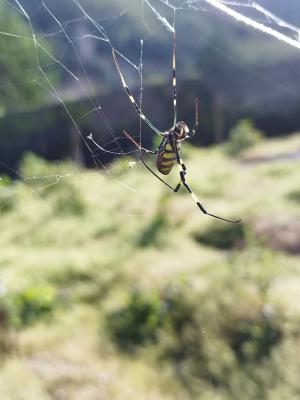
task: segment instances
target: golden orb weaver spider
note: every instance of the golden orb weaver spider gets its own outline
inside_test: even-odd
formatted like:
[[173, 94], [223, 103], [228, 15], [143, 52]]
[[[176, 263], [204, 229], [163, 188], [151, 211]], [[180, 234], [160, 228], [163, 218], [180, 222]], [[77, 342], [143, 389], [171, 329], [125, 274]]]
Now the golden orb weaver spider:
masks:
[[[172, 81], [173, 85], [173, 96], [174, 118], [173, 126], [169, 131], [163, 132], [157, 129], [143, 113], [134, 98], [126, 83], [117, 59], [115, 48], [112, 48], [112, 53], [115, 64], [123, 86], [131, 102], [134, 106], [141, 119], [157, 134], [163, 138], [157, 149], [153, 151], [145, 148], [138, 144], [129, 133], [123, 131], [124, 135], [140, 150], [148, 154], [157, 155], [156, 165], [159, 172], [164, 175], [168, 175], [176, 162], [179, 170], [180, 181], [175, 188], [170, 185], [151, 169], [140, 154], [139, 158], [148, 171], [152, 173], [155, 177], [169, 188], [175, 192], [179, 191], [182, 184], [185, 187], [201, 211], [207, 215], [229, 223], [238, 223], [242, 220], [230, 220], [208, 212], [200, 202], [198, 198], [193, 192], [186, 180], [187, 169], [180, 156], [180, 152], [181, 142], [194, 136], [197, 132], [199, 120], [199, 114], [198, 99], [195, 100], [195, 125], [190, 136], [189, 129], [186, 123], [182, 121], [177, 122], [177, 93], [176, 70], [176, 34], [174, 29], [173, 38], [173, 77]], [[88, 137], [93, 141], [92, 136]]]

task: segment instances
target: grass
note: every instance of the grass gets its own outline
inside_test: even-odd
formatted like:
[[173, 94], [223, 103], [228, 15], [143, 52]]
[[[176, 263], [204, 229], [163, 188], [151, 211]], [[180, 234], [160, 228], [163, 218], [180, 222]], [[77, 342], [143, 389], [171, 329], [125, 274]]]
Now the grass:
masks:
[[[81, 170], [69, 163], [52, 164], [28, 155], [20, 168], [26, 179], [22, 182], [0, 181], [0, 358], [0, 398], [18, 400], [47, 399], [137, 399], [270, 400], [282, 398], [297, 399], [300, 393], [299, 376], [300, 309], [298, 300], [300, 288], [299, 253], [288, 251], [277, 242], [260, 237], [261, 225], [267, 224], [270, 236], [278, 221], [296, 221], [300, 219], [297, 183], [300, 179], [299, 161], [282, 161], [246, 164], [227, 156], [220, 147], [200, 151], [189, 147], [187, 161], [190, 184], [208, 210], [225, 217], [242, 217], [243, 225], [229, 225], [206, 217], [196, 208], [189, 195], [182, 190], [177, 194], [168, 191], [139, 165], [131, 170], [123, 159], [109, 165], [110, 177], [94, 171]], [[242, 157], [273, 156], [282, 150], [293, 151], [299, 135], [279, 141], [264, 141], [245, 153]], [[280, 224], [280, 236], [299, 237], [299, 230]], [[19, 390], [16, 380], [27, 390]], [[176, 184], [176, 174], [169, 179]]]

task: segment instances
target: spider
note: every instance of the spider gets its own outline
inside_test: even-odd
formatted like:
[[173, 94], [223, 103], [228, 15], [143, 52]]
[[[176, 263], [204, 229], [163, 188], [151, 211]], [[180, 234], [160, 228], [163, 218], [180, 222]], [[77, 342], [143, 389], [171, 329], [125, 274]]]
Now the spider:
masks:
[[144, 166], [160, 181], [173, 191], [177, 193], [182, 185], [186, 188], [197, 205], [202, 212], [207, 215], [229, 223], [238, 223], [242, 220], [229, 220], [211, 213], [206, 210], [200, 202], [198, 198], [193, 192], [186, 180], [187, 169], [180, 156], [180, 152], [181, 142], [192, 137], [196, 134], [198, 128], [199, 112], [198, 99], [195, 100], [195, 125], [191, 133], [186, 123], [182, 121], [177, 122], [177, 94], [176, 71], [176, 34], [174, 30], [173, 39], [173, 55], [172, 59], [173, 75], [173, 96], [174, 118], [173, 125], [169, 131], [163, 132], [157, 129], [143, 113], [134, 98], [126, 83], [117, 59], [116, 50], [112, 47], [112, 53], [115, 64], [123, 86], [130, 100], [140, 117], [154, 132], [162, 137], [161, 143], [155, 151], [144, 148], [137, 143], [129, 133], [123, 131], [124, 135], [138, 148], [140, 152], [144, 152], [148, 154], [157, 155], [156, 166], [159, 172], [164, 175], [168, 175], [176, 163], [178, 167], [180, 180], [175, 189], [170, 185], [148, 166], [141, 154], [139, 157]]

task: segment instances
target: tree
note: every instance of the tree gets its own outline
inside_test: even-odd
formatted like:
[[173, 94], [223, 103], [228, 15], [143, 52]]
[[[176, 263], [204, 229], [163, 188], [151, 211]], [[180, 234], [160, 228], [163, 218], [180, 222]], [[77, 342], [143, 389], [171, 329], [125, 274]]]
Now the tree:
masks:
[[[35, 82], [35, 76], [38, 72], [36, 58], [36, 51], [35, 46], [30, 28], [26, 21], [22, 15], [5, 3], [1, 2], [0, 5], [0, 93], [0, 116], [10, 112], [14, 112], [21, 109], [31, 108], [35, 106], [40, 105], [45, 97], [45, 92]], [[48, 58], [45, 52], [39, 51], [41, 64]], [[49, 51], [49, 44], [44, 40], [38, 42]]]

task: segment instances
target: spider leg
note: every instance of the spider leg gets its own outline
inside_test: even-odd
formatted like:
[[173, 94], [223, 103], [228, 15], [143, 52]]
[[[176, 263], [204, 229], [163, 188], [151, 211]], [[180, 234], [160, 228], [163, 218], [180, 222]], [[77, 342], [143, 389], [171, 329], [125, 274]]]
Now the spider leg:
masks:
[[173, 127], [175, 127], [177, 120], [177, 90], [176, 71], [176, 33], [174, 29], [173, 38], [173, 77], [172, 81], [173, 85], [173, 100], [174, 114], [174, 118]]
[[156, 149], [155, 151], [144, 148], [137, 142], [136, 141], [131, 135], [124, 130], [123, 131], [124, 135], [141, 151], [143, 151], [149, 154], [153, 154], [153, 155], [157, 154], [158, 150]]
[[92, 133], [89, 133], [91, 134], [87, 136], [87, 139], [91, 141], [96, 147], [98, 149], [102, 151], [103, 152], [114, 155], [125, 155], [133, 153], [133, 151], [129, 152], [125, 152], [121, 151], [120, 152], [106, 149], [98, 144], [94, 139]]
[[[143, 164], [147, 169], [150, 172], [159, 180], [163, 183], [169, 188], [173, 191], [176, 192], [180, 189], [181, 185], [181, 183], [177, 183], [179, 184], [174, 188], [170, 185], [157, 174], [150, 168], [142, 157], [143, 156], [139, 156], [139, 157]], [[145, 153], [150, 154], [156, 155], [158, 153], [158, 149], [157, 149], [154, 151], [146, 149], [142, 147], [133, 139], [131, 135], [124, 130], [123, 131], [124, 135], [140, 150], [144, 151]]]
[[158, 179], [174, 192], [178, 192], [181, 186], [181, 183], [178, 183], [176, 187], [174, 188], [170, 185], [158, 175], [150, 168], [141, 156], [139, 157], [143, 164], [147, 169], [150, 172]]
[[126, 83], [120, 67], [117, 60], [116, 54], [116, 50], [112, 47], [112, 52], [113, 58], [123, 86], [131, 102], [134, 106], [137, 112], [140, 116], [152, 130], [156, 133], [161, 136], [163, 135], [149, 120], [143, 113], [134, 98]]
[[229, 220], [211, 213], [210, 213], [203, 207], [198, 198], [193, 192], [191, 188], [188, 183], [187, 183], [185, 178], [186, 172], [186, 168], [181, 158], [180, 158], [177, 146], [175, 139], [173, 143], [173, 148], [175, 152], [177, 160], [178, 167], [181, 181], [188, 191], [197, 205], [204, 214], [229, 223], [238, 223], [242, 221], [240, 219], [236, 220]]

